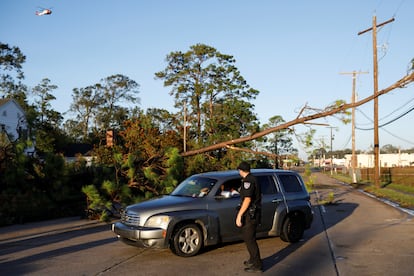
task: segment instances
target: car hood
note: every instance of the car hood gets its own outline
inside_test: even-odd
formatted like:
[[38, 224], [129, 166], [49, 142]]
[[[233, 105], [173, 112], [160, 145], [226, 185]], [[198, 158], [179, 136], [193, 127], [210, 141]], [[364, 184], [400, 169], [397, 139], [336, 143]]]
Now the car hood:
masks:
[[167, 195], [159, 198], [152, 199], [142, 202], [128, 206], [126, 209], [127, 212], [145, 213], [149, 212], [154, 213], [158, 213], [176, 211], [184, 210], [201, 208], [205, 207], [206, 203], [205, 202], [205, 198], [198, 198], [186, 197], [174, 196]]

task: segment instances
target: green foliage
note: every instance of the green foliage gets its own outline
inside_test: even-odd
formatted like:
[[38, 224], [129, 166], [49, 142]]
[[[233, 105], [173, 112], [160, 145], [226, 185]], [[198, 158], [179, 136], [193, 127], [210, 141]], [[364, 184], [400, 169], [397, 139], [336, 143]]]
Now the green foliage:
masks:
[[388, 188], [380, 188], [376, 187], [373, 185], [369, 185], [364, 188], [365, 191], [373, 194], [377, 196], [377, 197], [384, 198], [397, 203], [406, 208], [414, 208], [414, 195], [409, 193], [400, 192], [400, 191]]
[[414, 186], [410, 186], [398, 184], [390, 184], [386, 186], [389, 189], [391, 189], [405, 193], [409, 193], [414, 195]]
[[[121, 167], [126, 173], [119, 172], [115, 170], [115, 174], [125, 175], [128, 178], [116, 177], [116, 181], [104, 180], [99, 190], [95, 185], [88, 185], [83, 187], [82, 191], [87, 197], [87, 201], [88, 209], [91, 213], [90, 217], [99, 219], [105, 221], [109, 220], [113, 214], [114, 203], [119, 203], [122, 205], [126, 205], [130, 203], [134, 200], [148, 199], [156, 195], [164, 193], [169, 193], [174, 189], [181, 177], [183, 162], [182, 158], [179, 153], [177, 148], [171, 148], [166, 151], [164, 161], [158, 164], [162, 167], [157, 168], [150, 166], [142, 168], [145, 185], [135, 184], [130, 177], [132, 169], [129, 167], [134, 165], [133, 158], [129, 156], [125, 158], [118, 152], [113, 153], [115, 163], [115, 167]], [[131, 183], [133, 184], [132, 188], [138, 188], [133, 196], [135, 190], [131, 188]]]
[[27, 156], [23, 151], [26, 146], [24, 142], [20, 142], [12, 145], [6, 149], [6, 159], [2, 160], [0, 184], [0, 199], [4, 204], [0, 204], [0, 211], [1, 215], [0, 224], [21, 223], [35, 220], [80, 214], [78, 211], [83, 208], [74, 205], [80, 203], [80, 192], [74, 183], [70, 182], [67, 174], [67, 170], [62, 156], [54, 154], [47, 154], [42, 160], [32, 157]]
[[100, 194], [97, 188], [93, 185], [89, 185], [82, 187], [82, 192], [87, 196], [88, 204], [88, 208], [95, 210], [100, 210], [105, 208], [105, 201], [101, 195]]
[[329, 192], [327, 197], [323, 199], [318, 200], [318, 203], [321, 205], [326, 205], [335, 204], [335, 200], [334, 202], [335, 197], [334, 192]]
[[232, 56], [223, 54], [210, 46], [202, 44], [197, 44], [190, 47], [188, 51], [184, 53], [180, 51], [172, 52], [166, 58], [168, 64], [163, 71], [155, 73], [156, 78], [163, 80], [165, 86], [171, 86], [170, 95], [175, 97], [175, 107], [179, 108], [182, 114], [186, 113], [186, 122], [193, 122], [187, 126], [196, 145], [212, 144], [228, 137], [239, 137], [256, 129], [255, 123], [257, 119], [253, 111], [253, 106], [250, 101], [257, 96], [259, 92], [249, 86], [235, 66], [235, 60]]
[[72, 96], [73, 100], [70, 109], [75, 115], [75, 120], [68, 121], [66, 125], [67, 129], [72, 137], [87, 142], [93, 139], [90, 135], [91, 132], [93, 136], [101, 138], [102, 132], [111, 129], [122, 130], [123, 123], [128, 117], [128, 110], [121, 103], [125, 102], [134, 103], [140, 102], [137, 96], [139, 92], [139, 84], [126, 76], [120, 74], [116, 74], [102, 79], [98, 83], [82, 88], [74, 88]]
[[[377, 187], [370, 183], [359, 183], [357, 188], [362, 188], [363, 190], [376, 196], [382, 198], [395, 202], [399, 204], [403, 207], [410, 208], [414, 208], [414, 188], [407, 185], [393, 184], [389, 184], [384, 187]], [[353, 180], [349, 176], [341, 174], [333, 174], [332, 177], [346, 183], [351, 184]]]
[[180, 156], [177, 148], [170, 148], [166, 151], [164, 160], [162, 164], [163, 168], [162, 170], [155, 170], [151, 167], [144, 168], [144, 174], [150, 183], [155, 187], [157, 192], [161, 194], [167, 194], [171, 193], [178, 183], [178, 181], [182, 179], [183, 165], [183, 158]]
[[36, 145], [36, 150], [38, 154], [50, 153], [54, 153], [58, 152], [59, 146], [66, 142], [59, 127], [63, 119], [62, 115], [58, 112], [52, 109], [51, 102], [57, 98], [51, 93], [58, 88], [55, 84], [54, 86], [49, 79], [45, 78], [41, 82], [32, 89], [32, 93], [34, 96], [35, 105], [33, 107], [34, 117], [31, 123], [32, 131], [35, 135]]
[[309, 193], [313, 191], [315, 182], [315, 176], [312, 175], [311, 167], [310, 164], [306, 164], [305, 166], [304, 179], [305, 185]]
[[26, 58], [19, 48], [15, 46], [10, 46], [7, 44], [0, 42], [0, 91], [5, 94], [1, 95], [9, 98], [13, 98], [19, 102], [24, 108], [26, 101], [26, 97], [25, 92], [26, 88], [21, 82], [24, 78], [24, 73], [22, 69], [25, 62]]
[[[62, 211], [74, 199], [86, 196], [89, 208], [97, 211], [101, 220], [108, 220], [113, 214], [113, 203], [127, 204], [171, 192], [182, 179], [191, 174], [214, 170], [234, 169], [241, 160], [251, 160], [253, 167], [269, 167], [269, 160], [244, 152], [223, 148], [183, 159], [179, 152], [190, 150], [257, 133], [261, 128], [252, 102], [260, 92], [249, 86], [238, 70], [234, 56], [221, 53], [211, 46], [201, 44], [191, 45], [187, 52], [176, 51], [167, 55], [167, 67], [154, 75], [170, 88], [170, 93], [178, 110], [177, 114], [172, 114], [166, 110], [155, 108], [148, 109], [145, 113], [137, 107], [128, 110], [121, 102], [138, 103], [139, 84], [127, 77], [119, 74], [103, 78], [97, 83], [81, 88], [73, 88], [73, 100], [70, 110], [75, 117], [67, 120], [61, 130], [62, 116], [51, 108], [51, 103], [55, 98], [52, 92], [58, 88], [45, 78], [32, 91], [35, 96], [33, 106], [27, 103], [26, 95], [28, 88], [22, 83], [23, 77], [22, 65], [25, 61], [25, 57], [18, 48], [0, 43], [0, 87], [6, 96], [13, 96], [25, 110], [32, 132], [36, 137], [36, 147], [42, 158], [27, 157], [24, 153], [25, 144], [2, 145], [0, 149], [0, 190], [4, 208], [0, 207], [0, 213], [8, 208], [14, 212], [3, 220], [9, 222], [28, 219], [26, 215], [18, 212], [26, 212], [36, 217], [35, 210], [47, 210], [47, 214], [66, 213]], [[261, 142], [265, 143], [264, 150], [279, 154], [296, 152], [291, 146], [291, 130], [282, 130], [258, 141], [250, 141], [238, 144], [239, 148], [254, 148]], [[95, 163], [89, 168], [80, 157], [74, 164], [66, 164], [59, 152], [63, 152], [68, 141], [87, 141], [94, 145]], [[299, 137], [310, 155], [315, 130], [310, 130]], [[105, 136], [108, 129], [115, 129], [115, 146], [105, 145]], [[306, 182], [308, 189], [313, 189], [314, 179], [309, 168]], [[268, 124], [275, 125], [285, 122], [280, 116], [274, 116]], [[339, 108], [345, 102], [337, 101], [326, 109]], [[340, 114], [342, 121], [347, 122], [347, 111]], [[27, 210], [20, 206], [21, 202], [28, 202]]]
[[185, 161], [186, 167], [185, 165], [186, 172], [185, 170], [186, 175], [191, 175], [195, 173], [204, 172], [209, 170], [208, 165], [209, 167], [209, 163], [204, 154], [198, 154], [200, 155], [190, 156], [192, 157], [187, 157]]
[[171, 193], [178, 183], [183, 177], [182, 176], [184, 168], [183, 158], [181, 157], [177, 148], [171, 148], [167, 150], [166, 155], [167, 158], [165, 163], [166, 171], [166, 175], [164, 179], [162, 180], [161, 185], [163, 188], [163, 192], [167, 194]]
[[[281, 155], [292, 155], [298, 150], [293, 147], [293, 143], [292, 132], [290, 129], [283, 129], [272, 133], [266, 136], [261, 143], [263, 148], [268, 152], [275, 154], [277, 156], [270, 161], [273, 163], [275, 168], [281, 168], [282, 164]], [[262, 128], [265, 129], [276, 127], [286, 122], [281, 116], [274, 116], [269, 119], [269, 124], [264, 124]]]

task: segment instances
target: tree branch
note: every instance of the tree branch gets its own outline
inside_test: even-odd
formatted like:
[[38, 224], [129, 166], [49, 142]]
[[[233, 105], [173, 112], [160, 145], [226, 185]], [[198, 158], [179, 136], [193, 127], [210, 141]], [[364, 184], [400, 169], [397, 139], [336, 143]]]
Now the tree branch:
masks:
[[277, 155], [272, 153], [261, 151], [255, 151], [250, 149], [244, 148], [240, 148], [228, 145], [227, 144], [226, 148], [233, 150], [239, 151], [246, 152], [256, 155], [264, 155], [272, 158], [276, 158], [277, 156]]
[[276, 131], [290, 127], [294, 125], [300, 124], [320, 118], [327, 117], [333, 115], [351, 108], [357, 107], [362, 105], [397, 88], [402, 88], [414, 81], [414, 73], [411, 73], [396, 82], [392, 85], [382, 90], [378, 91], [378, 93], [370, 96], [354, 103], [343, 104], [336, 108], [331, 109], [323, 112], [317, 113], [299, 118], [299, 117], [293, 120], [277, 126], [253, 134], [249, 136], [241, 137], [202, 148], [185, 152], [180, 155], [184, 157], [190, 156], [206, 152], [215, 150], [239, 143], [245, 142], [259, 138]]

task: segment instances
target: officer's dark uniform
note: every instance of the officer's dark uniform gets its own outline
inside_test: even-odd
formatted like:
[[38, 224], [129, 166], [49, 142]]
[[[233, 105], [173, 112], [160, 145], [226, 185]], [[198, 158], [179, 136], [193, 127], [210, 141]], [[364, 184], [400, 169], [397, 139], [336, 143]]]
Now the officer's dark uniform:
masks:
[[[262, 263], [258, 246], [256, 240], [256, 226], [260, 223], [261, 203], [261, 192], [260, 188], [255, 177], [249, 173], [246, 177], [242, 179], [241, 190], [240, 188], [241, 204], [246, 196], [251, 198], [251, 202], [249, 207], [244, 214], [243, 217], [242, 236], [245, 243], [248, 251], [250, 255], [250, 259], [244, 263], [248, 266], [253, 267], [257, 269], [262, 269]], [[250, 208], [256, 207], [255, 214], [251, 214]]]

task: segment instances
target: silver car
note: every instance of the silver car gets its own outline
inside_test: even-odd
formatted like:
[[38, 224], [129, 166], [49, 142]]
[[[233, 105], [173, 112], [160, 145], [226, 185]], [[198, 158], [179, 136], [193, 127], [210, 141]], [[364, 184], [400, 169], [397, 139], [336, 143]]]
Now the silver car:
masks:
[[[235, 220], [240, 200], [238, 190], [241, 184], [241, 179], [237, 170], [210, 172], [193, 175], [179, 184], [171, 194], [129, 206], [122, 212], [121, 220], [112, 225], [112, 230], [125, 243], [140, 247], [169, 248], [177, 255], [187, 257], [196, 255], [202, 247], [216, 244], [241, 240], [240, 228], [236, 227]], [[313, 214], [310, 202], [310, 197], [299, 174], [293, 171], [264, 169], [255, 169], [250, 172], [256, 177], [261, 186], [262, 196], [261, 223], [258, 227], [257, 232], [258, 237], [278, 236], [286, 242], [297, 242], [302, 238], [305, 230], [310, 228], [313, 218]]]

